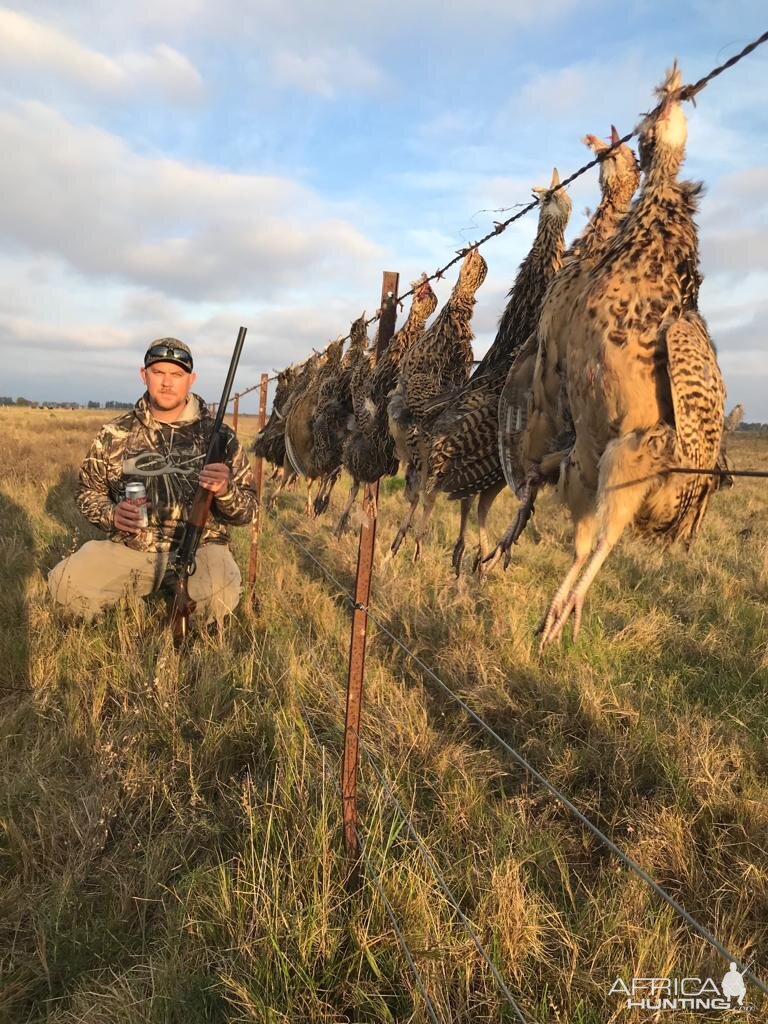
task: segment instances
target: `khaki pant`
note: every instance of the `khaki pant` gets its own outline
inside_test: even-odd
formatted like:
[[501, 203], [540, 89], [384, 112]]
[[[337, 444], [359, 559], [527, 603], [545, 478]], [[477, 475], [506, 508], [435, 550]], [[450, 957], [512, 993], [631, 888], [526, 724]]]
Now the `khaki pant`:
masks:
[[[122, 544], [109, 541], [90, 541], [53, 568], [48, 577], [48, 585], [53, 598], [87, 621], [92, 621], [101, 611], [115, 604], [132, 589], [141, 598], [157, 590], [163, 582], [170, 553], [136, 551]], [[188, 579], [189, 596], [198, 603], [192, 621], [208, 623], [221, 620], [238, 605], [241, 589], [241, 574], [229, 548], [222, 544], [204, 544], [197, 549], [195, 572]]]

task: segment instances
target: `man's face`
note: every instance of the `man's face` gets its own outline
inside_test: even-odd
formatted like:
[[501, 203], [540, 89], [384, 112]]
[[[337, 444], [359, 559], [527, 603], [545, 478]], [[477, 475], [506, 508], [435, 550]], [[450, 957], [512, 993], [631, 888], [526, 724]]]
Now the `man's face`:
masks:
[[164, 411], [171, 411], [183, 407], [196, 377], [195, 372], [189, 373], [177, 364], [169, 361], [160, 361], [152, 364], [148, 367], [140, 369], [141, 376], [146, 386], [152, 404], [158, 409]]

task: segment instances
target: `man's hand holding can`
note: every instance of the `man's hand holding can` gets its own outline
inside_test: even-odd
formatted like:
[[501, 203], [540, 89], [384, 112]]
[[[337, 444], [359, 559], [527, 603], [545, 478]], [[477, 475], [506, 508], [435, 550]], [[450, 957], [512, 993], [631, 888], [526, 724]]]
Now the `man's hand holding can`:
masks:
[[141, 532], [143, 528], [141, 521], [141, 513], [135, 504], [129, 500], [123, 500], [115, 506], [114, 510], [113, 519], [114, 526], [118, 531], [133, 534]]

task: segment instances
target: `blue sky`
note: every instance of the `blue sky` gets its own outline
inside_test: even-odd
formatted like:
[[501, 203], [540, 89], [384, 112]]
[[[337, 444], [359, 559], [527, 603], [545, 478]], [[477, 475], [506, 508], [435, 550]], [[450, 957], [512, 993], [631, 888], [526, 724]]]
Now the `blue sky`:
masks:
[[[238, 387], [345, 332], [361, 310], [375, 311], [383, 268], [400, 271], [402, 291], [423, 270], [431, 272], [500, 218], [497, 209], [527, 201], [532, 186], [548, 183], [553, 164], [564, 175], [589, 157], [580, 140], [586, 132], [607, 135], [613, 122], [623, 134], [635, 125], [672, 58], [678, 57], [685, 81], [696, 79], [766, 29], [765, 5], [757, 2], [701, 3], [493, 0], [424, 0], [418, 5], [296, 0], [139, 0], [122, 6], [42, 0], [0, 8], [0, 185], [0, 340], [5, 356], [0, 393], [39, 399], [134, 399], [140, 390], [137, 369], [148, 340], [168, 333], [188, 340], [198, 359], [200, 393], [215, 399], [239, 323], [250, 328]], [[700, 302], [720, 355], [731, 404], [744, 401], [747, 419], [768, 420], [768, 362], [762, 324], [768, 315], [768, 44], [717, 80], [686, 108], [690, 123], [687, 175], [707, 183], [699, 217], [704, 283]], [[489, 343], [515, 271], [532, 238], [533, 215], [484, 247], [490, 273], [479, 294], [474, 323], [478, 355]], [[575, 183], [571, 239], [598, 196], [595, 171]], [[451, 277], [437, 287], [441, 301], [451, 288]]]

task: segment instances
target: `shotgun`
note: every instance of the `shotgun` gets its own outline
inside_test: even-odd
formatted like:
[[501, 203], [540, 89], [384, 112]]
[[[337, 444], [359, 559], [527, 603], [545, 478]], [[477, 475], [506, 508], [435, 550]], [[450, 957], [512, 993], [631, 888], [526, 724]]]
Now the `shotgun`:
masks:
[[[198, 484], [171, 569], [172, 577], [169, 587], [167, 599], [168, 616], [173, 638], [174, 647], [178, 650], [188, 635], [189, 616], [195, 611], [196, 602], [189, 597], [188, 578], [194, 573], [196, 552], [206, 524], [215, 495], [209, 490]], [[245, 338], [247, 328], [240, 326], [233, 354], [218, 407], [210, 440], [202, 468], [212, 463], [223, 462], [225, 457], [226, 439], [222, 428], [225, 414]]]

